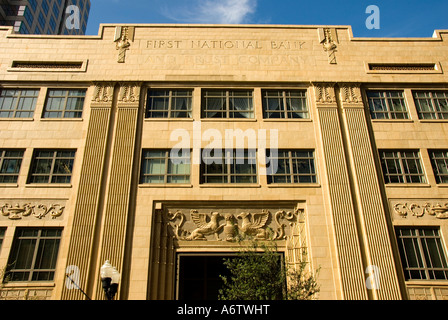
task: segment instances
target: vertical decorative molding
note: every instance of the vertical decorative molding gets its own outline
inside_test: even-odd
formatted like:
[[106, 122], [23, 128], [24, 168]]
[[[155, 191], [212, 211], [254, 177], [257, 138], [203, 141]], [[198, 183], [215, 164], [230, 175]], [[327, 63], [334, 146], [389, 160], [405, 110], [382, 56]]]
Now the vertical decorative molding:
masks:
[[331, 64], [337, 64], [337, 60], [336, 56], [338, 40], [336, 28], [319, 28], [318, 30], [319, 34], [319, 38], [320, 42], [323, 46], [324, 51], [327, 52], [328, 56], [328, 62]]
[[[104, 212], [103, 216], [102, 237], [100, 245], [100, 263], [108, 260], [122, 273], [123, 269], [124, 251], [126, 236], [126, 232], [130, 202], [130, 195], [132, 174], [139, 107], [140, 83], [120, 83], [118, 98], [114, 140], [112, 145], [111, 164]], [[95, 294], [98, 298], [103, 297], [102, 287], [99, 283]], [[116, 298], [119, 299], [119, 291]]]
[[[347, 160], [345, 155], [337, 103], [335, 97], [334, 85], [330, 84], [315, 83], [314, 86], [316, 106], [317, 107], [327, 174], [329, 196], [333, 222], [338, 260], [339, 265], [343, 298], [349, 300], [363, 300], [368, 299], [363, 267], [361, 251], [356, 221], [355, 212], [347, 167]], [[328, 97], [322, 100], [322, 96]]]
[[154, 210], [153, 233], [152, 231], [150, 266], [150, 270], [148, 296], [149, 300], [174, 300], [174, 283], [176, 280], [174, 276], [175, 268], [175, 247], [174, 242], [175, 236], [172, 232], [169, 226], [170, 217], [167, 216], [167, 212], [159, 202]]
[[373, 294], [375, 298], [382, 300], [402, 299], [391, 246], [392, 246], [388, 230], [385, 211], [380, 191], [377, 170], [374, 160], [374, 156], [370, 140], [364, 108], [361, 97], [361, 90], [359, 84], [347, 84], [345, 83], [340, 86], [341, 98], [346, 129], [349, 151], [351, 154], [354, 171], [357, 180], [356, 186], [359, 205], [359, 212], [363, 226], [365, 248], [367, 260], [369, 265], [376, 266], [380, 272], [379, 282], [379, 290], [374, 290]]
[[[92, 255], [92, 249], [95, 230], [95, 225], [98, 214], [101, 183], [104, 167], [113, 98], [114, 83], [95, 83], [94, 95], [90, 107], [91, 108], [88, 128], [78, 191], [75, 205], [73, 222], [70, 239], [66, 266], [76, 266], [79, 270], [79, 282], [77, 285], [81, 288], [86, 289], [88, 282], [88, 276]], [[61, 299], [66, 300], [80, 300], [85, 299], [84, 295], [78, 290], [69, 290], [65, 285], [62, 290]]]
[[[295, 213], [297, 217], [295, 221], [291, 222], [291, 234], [286, 237], [286, 260], [297, 270], [301, 262], [311, 263], [310, 259], [307, 232], [308, 234], [308, 224], [306, 211], [303, 209], [297, 208]], [[308, 265], [309, 271], [313, 271], [310, 265]]]
[[117, 62], [120, 63], [125, 63], [126, 61], [126, 51], [130, 49], [131, 44], [134, 40], [134, 31], [135, 31], [134, 27], [122, 26], [117, 26], [116, 29], [114, 41], [116, 44], [116, 49], [119, 53], [118, 54]]

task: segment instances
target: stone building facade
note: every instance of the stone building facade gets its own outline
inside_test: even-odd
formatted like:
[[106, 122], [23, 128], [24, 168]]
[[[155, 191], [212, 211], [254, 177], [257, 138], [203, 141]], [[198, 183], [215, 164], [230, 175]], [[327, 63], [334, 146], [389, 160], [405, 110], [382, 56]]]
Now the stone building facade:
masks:
[[448, 78], [444, 71], [448, 66], [448, 32], [437, 30], [432, 38], [381, 39], [355, 38], [347, 26], [111, 25], [102, 25], [97, 36], [60, 37], [16, 35], [10, 28], [0, 28], [0, 230], [1, 240], [0, 263], [9, 278], [1, 287], [1, 299], [27, 298], [46, 299], [87, 299], [104, 299], [98, 270], [107, 259], [121, 272], [118, 300], [209, 298], [220, 263], [218, 258], [235, 254], [239, 245], [236, 239], [242, 235], [276, 242], [281, 255], [294, 266], [306, 260], [311, 271], [321, 268], [317, 278], [321, 289], [317, 299], [388, 299], [445, 299], [448, 295], [447, 237], [448, 227]]

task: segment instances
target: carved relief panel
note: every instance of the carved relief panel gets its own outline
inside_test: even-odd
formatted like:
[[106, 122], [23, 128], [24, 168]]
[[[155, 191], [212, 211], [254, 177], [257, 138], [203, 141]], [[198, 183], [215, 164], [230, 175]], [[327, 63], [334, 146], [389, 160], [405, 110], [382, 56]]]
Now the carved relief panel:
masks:
[[267, 209], [253, 209], [249, 210], [237, 209], [198, 210], [196, 209], [168, 209], [161, 212], [174, 238], [182, 241], [223, 241], [232, 242], [241, 239], [272, 240], [286, 240], [287, 236], [292, 234], [292, 228], [294, 224], [298, 222], [299, 213], [304, 210], [296, 208], [291, 210]]
[[406, 200], [395, 200], [390, 202], [392, 211], [393, 219], [401, 218], [402, 219], [436, 219], [443, 220], [448, 219], [448, 199], [439, 199], [417, 200], [408, 199]]
[[49, 220], [62, 219], [66, 208], [66, 200], [27, 200], [0, 200], [0, 205], [1, 219], [6, 220], [21, 220], [30, 219]]
[[108, 103], [112, 102], [113, 98], [113, 94], [115, 83], [107, 82], [103, 83], [95, 83], [95, 87], [92, 99], [92, 102], [101, 103]]

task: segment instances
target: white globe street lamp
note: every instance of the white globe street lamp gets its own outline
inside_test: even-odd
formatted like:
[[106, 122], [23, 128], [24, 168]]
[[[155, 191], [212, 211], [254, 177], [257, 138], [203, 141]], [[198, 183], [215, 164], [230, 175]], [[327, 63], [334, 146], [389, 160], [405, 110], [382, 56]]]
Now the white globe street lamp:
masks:
[[106, 260], [106, 261], [103, 265], [100, 270], [101, 282], [102, 280], [102, 286], [106, 296], [107, 300], [113, 300], [114, 297], [118, 290], [118, 286], [120, 279], [120, 274], [116, 268], [111, 265], [109, 260]]

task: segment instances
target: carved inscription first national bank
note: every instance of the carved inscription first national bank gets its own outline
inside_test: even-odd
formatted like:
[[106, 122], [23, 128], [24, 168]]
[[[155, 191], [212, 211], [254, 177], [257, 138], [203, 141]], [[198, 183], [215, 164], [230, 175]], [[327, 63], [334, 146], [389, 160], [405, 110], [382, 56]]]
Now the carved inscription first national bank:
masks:
[[224, 49], [222, 50], [235, 49], [249, 50], [253, 49], [258, 50], [264, 49], [275, 50], [300, 50], [305, 48], [306, 42], [298, 40], [273, 40], [269, 41], [255, 40], [146, 40], [146, 49]]

